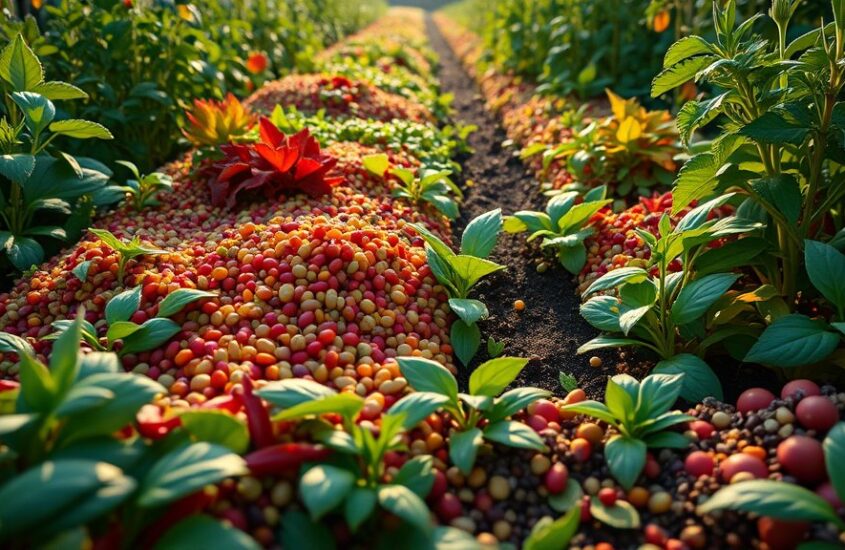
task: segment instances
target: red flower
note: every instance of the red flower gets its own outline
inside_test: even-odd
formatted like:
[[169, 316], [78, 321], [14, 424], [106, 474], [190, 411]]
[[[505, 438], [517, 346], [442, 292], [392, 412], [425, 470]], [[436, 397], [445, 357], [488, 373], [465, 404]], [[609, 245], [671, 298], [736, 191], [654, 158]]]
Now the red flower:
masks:
[[260, 189], [268, 199], [274, 199], [284, 192], [302, 191], [314, 198], [329, 193], [332, 187], [342, 181], [343, 177], [331, 177], [326, 174], [335, 166], [337, 159], [321, 153], [318, 141], [305, 129], [292, 136], [285, 136], [266, 116], [259, 120], [261, 142], [253, 144], [231, 144], [220, 146], [226, 157], [213, 165], [212, 170], [217, 174], [209, 181], [213, 205], [232, 207], [241, 191]]
[[252, 52], [249, 56], [246, 62], [246, 67], [248, 71], [254, 74], [261, 74], [268, 68], [268, 59], [262, 52]]

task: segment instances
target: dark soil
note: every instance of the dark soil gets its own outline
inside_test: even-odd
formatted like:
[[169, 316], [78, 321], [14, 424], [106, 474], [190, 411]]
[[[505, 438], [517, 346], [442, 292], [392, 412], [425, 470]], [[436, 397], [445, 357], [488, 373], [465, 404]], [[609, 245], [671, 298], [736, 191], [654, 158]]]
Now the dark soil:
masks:
[[[528, 357], [533, 359], [515, 384], [543, 387], [561, 395], [566, 393], [559, 385], [559, 372], [572, 374], [590, 398], [602, 399], [607, 377], [622, 372], [628, 372], [641, 379], [655, 363], [654, 359], [626, 350], [603, 350], [577, 356], [577, 348], [598, 334], [579, 314], [580, 301], [573, 278], [555, 263], [544, 274], [536, 270], [538, 251], [526, 243], [525, 234], [517, 235], [502, 234], [491, 259], [509, 268], [478, 285], [475, 297], [487, 304], [491, 317], [481, 322], [482, 344], [470, 368], [461, 369], [458, 380], [465, 386], [473, 367], [488, 359], [485, 340], [489, 337], [505, 343], [505, 355]], [[516, 155], [516, 150], [502, 146], [508, 138], [495, 114], [487, 110], [478, 86], [465, 70], [429, 16], [427, 27], [431, 45], [440, 58], [439, 78], [442, 90], [454, 94], [455, 122], [479, 126], [468, 140], [474, 152], [462, 158], [463, 173], [456, 178], [466, 193], [460, 216], [454, 227], [456, 243], [468, 221], [494, 208], [501, 208], [504, 216], [520, 210], [544, 210], [546, 202], [534, 177]], [[736, 360], [726, 357], [710, 361], [722, 382], [726, 402], [733, 403], [741, 392], [750, 387], [761, 386], [776, 391], [780, 386], [773, 370], [739, 364]], [[594, 355], [602, 358], [602, 367], [594, 368], [589, 365], [589, 358]], [[517, 312], [513, 304], [517, 299], [525, 301], [525, 310]]]
[[[526, 236], [503, 234], [490, 259], [509, 267], [477, 287], [475, 297], [487, 304], [491, 316], [480, 324], [483, 343], [471, 367], [487, 360], [486, 339], [490, 337], [505, 343], [505, 355], [533, 358], [516, 383], [549, 389], [560, 395], [566, 392], [560, 388], [559, 373], [563, 371], [576, 377], [581, 387], [593, 398], [602, 397], [607, 375], [615, 374], [619, 356], [617, 352], [596, 353], [603, 359], [603, 367], [589, 367], [589, 354], [576, 356], [576, 349], [598, 333], [580, 317], [578, 310], [580, 303], [572, 278], [561, 268], [553, 266], [544, 273], [536, 272], [535, 254], [526, 243]], [[462, 158], [463, 172], [457, 179], [466, 193], [460, 216], [454, 227], [457, 241], [464, 227], [474, 217], [496, 208], [501, 208], [504, 216], [520, 210], [544, 210], [546, 202], [533, 175], [525, 168], [513, 149], [501, 146], [507, 137], [494, 114], [486, 109], [478, 88], [449, 47], [430, 19], [427, 24], [432, 47], [440, 57], [439, 79], [443, 91], [454, 93], [455, 120], [460, 123], [477, 125], [478, 129], [468, 140], [475, 153]], [[514, 309], [514, 300], [525, 301], [525, 309], [519, 312]], [[464, 383], [468, 379], [471, 369], [463, 369], [458, 377]]]

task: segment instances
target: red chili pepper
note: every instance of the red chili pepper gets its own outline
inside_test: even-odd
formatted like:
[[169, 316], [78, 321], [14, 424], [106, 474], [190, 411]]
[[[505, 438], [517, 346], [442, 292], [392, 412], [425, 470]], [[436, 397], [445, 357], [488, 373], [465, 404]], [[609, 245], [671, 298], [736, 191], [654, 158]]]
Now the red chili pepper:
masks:
[[233, 414], [237, 413], [242, 409], [244, 404], [241, 396], [236, 394], [224, 395], [216, 397], [200, 405], [200, 409], [206, 409], [223, 410]]
[[140, 409], [136, 416], [136, 420], [138, 432], [144, 437], [156, 440], [164, 437], [177, 427], [181, 426], [181, 419], [177, 416], [166, 419], [163, 416], [159, 407], [151, 404], [146, 404]]
[[323, 447], [302, 443], [283, 443], [270, 446], [253, 452], [245, 457], [247, 466], [252, 474], [256, 476], [279, 475], [298, 469], [303, 463], [307, 462], [323, 460], [330, 454], [329, 450]]
[[275, 441], [272, 425], [268, 411], [264, 404], [259, 397], [254, 394], [252, 380], [248, 377], [243, 378], [243, 393], [241, 397], [246, 412], [248, 429], [253, 443], [256, 448], [263, 448], [272, 445]]

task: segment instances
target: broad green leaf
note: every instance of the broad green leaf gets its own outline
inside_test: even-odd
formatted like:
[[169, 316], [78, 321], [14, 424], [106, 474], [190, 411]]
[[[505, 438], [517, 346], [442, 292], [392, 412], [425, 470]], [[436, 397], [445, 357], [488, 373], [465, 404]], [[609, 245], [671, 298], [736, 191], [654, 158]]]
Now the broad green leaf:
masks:
[[310, 550], [336, 550], [334, 536], [319, 522], [313, 520], [307, 515], [297, 510], [290, 510], [281, 515], [281, 528], [279, 532], [279, 538], [285, 548], [306, 548]]
[[612, 199], [596, 200], [575, 205], [564, 214], [558, 222], [558, 228], [562, 231], [568, 232], [583, 227], [595, 213], [605, 206], [611, 203]]
[[435, 361], [419, 357], [398, 357], [397, 359], [402, 375], [417, 392], [432, 392], [448, 396], [451, 402], [457, 404], [458, 400], [458, 388], [456, 380], [446, 367]]
[[553, 196], [547, 203], [546, 210], [551, 221], [552, 228], [559, 228], [558, 222], [574, 205], [579, 196], [578, 192], [572, 191]]
[[812, 128], [799, 125], [792, 121], [786, 119], [781, 113], [773, 111], [767, 111], [760, 117], [740, 129], [739, 134], [759, 143], [780, 145], [784, 144], [801, 145], [810, 133]]
[[685, 103], [677, 115], [677, 125], [682, 142], [687, 146], [695, 131], [713, 121], [716, 117], [722, 113], [727, 102], [726, 100], [731, 96], [733, 92], [726, 92], [709, 99], [700, 101], [692, 100]]
[[817, 241], [805, 240], [805, 263], [808, 275], [814, 287], [829, 301], [841, 310], [845, 308], [845, 256], [834, 247]]
[[215, 293], [196, 289], [179, 289], [170, 293], [160, 302], [157, 317], [161, 318], [173, 316], [180, 311], [187, 305], [195, 301], [205, 298], [211, 298], [217, 296]]
[[452, 324], [451, 331], [451, 342], [455, 354], [463, 365], [467, 366], [475, 355], [480, 345], [480, 330], [476, 324], [468, 325], [461, 320], [457, 320]]
[[580, 314], [588, 323], [599, 330], [609, 332], [621, 332], [621, 328], [619, 322], [619, 304], [618, 299], [612, 296], [595, 296], [580, 306]]
[[450, 266], [463, 282], [464, 288], [468, 289], [475, 285], [478, 281], [487, 276], [498, 271], [505, 270], [506, 266], [500, 265], [488, 260], [482, 259], [474, 256], [459, 255], [453, 256], [448, 259]]
[[826, 464], [828, 475], [837, 495], [842, 499], [845, 495], [845, 472], [840, 466], [845, 463], [845, 422], [839, 422], [829, 431], [823, 443]]
[[35, 166], [35, 157], [27, 154], [4, 154], [0, 156], [0, 174], [10, 180], [19, 184], [25, 182], [30, 176]]
[[781, 174], [777, 176], [757, 179], [751, 183], [752, 188], [769, 203], [773, 204], [778, 211], [783, 214], [789, 223], [793, 224], [797, 223], [801, 212], [802, 200], [802, 193], [797, 179], [789, 174]]
[[732, 193], [727, 193], [719, 196], [695, 207], [685, 214], [677, 224], [673, 232], [680, 233], [701, 227], [707, 221], [708, 217], [712, 210], [724, 204], [736, 194]]
[[612, 347], [637, 346], [641, 346], [645, 344], [642, 341], [628, 338], [618, 338], [606, 336], [599, 336], [589, 341], [578, 348], [576, 352], [578, 354], [586, 353], [590, 351]]
[[650, 310], [657, 300], [657, 286], [652, 280], [647, 279], [643, 281], [634, 283], [625, 283], [620, 290], [620, 297], [622, 301], [620, 306], [619, 325], [623, 333], [627, 336], [629, 333]]
[[99, 407], [114, 399], [115, 395], [110, 389], [94, 386], [77, 386], [71, 388], [55, 412], [57, 417], [65, 417]]
[[58, 390], [55, 382], [46, 366], [35, 359], [33, 355], [25, 354], [20, 356], [19, 375], [21, 386], [20, 398], [33, 410], [41, 412], [49, 412], [57, 403], [53, 402]]
[[459, 399], [473, 409], [480, 411], [486, 411], [492, 408], [494, 401], [492, 397], [484, 395], [472, 395], [465, 393], [459, 393]]
[[401, 485], [382, 485], [377, 489], [378, 499], [380, 506], [421, 531], [428, 531], [432, 528], [429, 510], [424, 501], [408, 488]]
[[558, 258], [562, 266], [571, 274], [576, 275], [581, 272], [586, 262], [586, 249], [584, 245], [580, 243], [572, 246], [560, 248], [558, 251]]
[[408, 460], [400, 469], [394, 478], [392, 483], [402, 485], [412, 490], [415, 494], [421, 498], [426, 498], [432, 488], [435, 478], [433, 467], [433, 457], [430, 455], [421, 455]]
[[718, 59], [712, 55], [703, 55], [689, 58], [688, 58], [664, 69], [654, 78], [651, 88], [651, 97], [655, 98], [683, 84], [688, 81], [695, 79], [697, 73]]
[[613, 506], [605, 506], [597, 497], [593, 496], [590, 500], [590, 511], [593, 518], [607, 525], [616, 529], [636, 529], [640, 527], [640, 518], [639, 514], [632, 504], [619, 498]]
[[27, 270], [43, 261], [44, 257], [44, 249], [36, 240], [26, 237], [14, 237], [11, 243], [7, 242], [6, 247], [6, 254], [16, 269], [20, 271]]
[[629, 386], [635, 390], [635, 386], [627, 384], [625, 379], [612, 377], [607, 380], [605, 395], [605, 403], [607, 408], [615, 418], [626, 421], [633, 420], [637, 395], [632, 391], [628, 391]]
[[642, 441], [628, 437], [617, 435], [611, 438], [605, 446], [605, 459], [611, 473], [626, 491], [633, 486], [645, 466], [646, 458], [646, 445]]
[[21, 110], [23, 112], [26, 125], [30, 132], [34, 135], [40, 135], [51, 123], [56, 115], [55, 107], [51, 101], [39, 94], [31, 92], [15, 92], [11, 94], [13, 100]]
[[811, 319], [801, 314], [789, 314], [775, 320], [762, 334], [746, 355], [743, 361], [782, 367], [794, 367], [816, 363], [826, 358], [838, 347], [840, 338], [836, 333], [828, 331], [828, 326], [824, 321]]
[[713, 49], [709, 42], [700, 36], [692, 35], [680, 39], [671, 45], [664, 57], [663, 67], [668, 68], [689, 58], [698, 55], [713, 53]]
[[141, 325], [128, 321], [118, 321], [109, 325], [106, 336], [109, 343], [123, 339], [140, 330]]
[[382, 153], [367, 155], [362, 158], [362, 164], [369, 172], [377, 176], [382, 177], [388, 169], [390, 165], [387, 154]]
[[672, 321], [677, 325], [683, 325], [694, 322], [702, 317], [711, 306], [725, 294], [739, 277], [736, 273], [722, 273], [708, 275], [697, 279], [686, 285], [678, 295], [671, 308]]
[[38, 58], [26, 43], [20, 33], [0, 52], [0, 77], [12, 86], [12, 91], [24, 91], [33, 89], [42, 82], [44, 78], [42, 66]]
[[496, 399], [493, 406], [484, 416], [491, 422], [502, 420], [520, 411], [535, 401], [549, 396], [551, 393], [544, 389], [529, 387], [520, 387], [506, 392]]
[[520, 422], [503, 420], [488, 425], [483, 431], [485, 440], [493, 441], [511, 447], [541, 451], [545, 448], [545, 444], [542, 438], [531, 428]]
[[346, 393], [341, 393], [328, 396], [312, 401], [304, 402], [286, 409], [274, 416], [274, 420], [278, 421], [299, 419], [308, 416], [318, 416], [324, 414], [336, 413], [346, 418], [353, 419], [360, 411], [363, 407], [365, 400], [356, 394]]
[[580, 508], [581, 501], [584, 493], [579, 482], [575, 479], [569, 478], [566, 486], [563, 492], [556, 494], [550, 494], [548, 500], [549, 505], [556, 511], [562, 513], [567, 511], [574, 507]]
[[124, 344], [120, 351], [121, 355], [154, 349], [162, 345], [181, 330], [181, 326], [169, 319], [153, 318], [143, 323], [140, 329], [124, 339]]
[[548, 518], [539, 521], [533, 526], [532, 530], [523, 545], [524, 550], [558, 550], [569, 547], [569, 542], [575, 534], [580, 524], [580, 507], [572, 507], [565, 515], [555, 520]]
[[138, 497], [138, 505], [144, 508], [158, 507], [167, 504], [196, 491], [209, 484], [216, 484], [228, 477], [246, 474], [248, 470], [245, 461], [225, 447], [203, 442], [199, 442], [173, 449], [155, 462], [145, 476]]
[[402, 413], [406, 414], [404, 425], [405, 429], [410, 430], [430, 415], [449, 401], [449, 397], [440, 393], [421, 391], [416, 391], [403, 397], [390, 408], [390, 414], [397, 414]]
[[449, 456], [451, 461], [462, 472], [467, 476], [470, 472], [474, 464], [479, 446], [483, 443], [483, 435], [480, 429], [474, 427], [464, 431], [453, 431], [449, 439]]
[[5, 538], [23, 533], [30, 535], [36, 531], [43, 534], [53, 533], [83, 525], [106, 514], [130, 497], [136, 486], [135, 481], [113, 465], [93, 460], [67, 459], [43, 462], [10, 479], [0, 489], [0, 528]]
[[497, 239], [502, 226], [502, 218], [500, 209], [496, 209], [478, 216], [469, 222], [464, 231], [462, 236], [460, 254], [468, 256], [474, 256], [480, 258], [487, 258], [492, 251], [496, 244]]
[[697, 508], [697, 514], [702, 515], [725, 509], [754, 513], [764, 516], [791, 521], [811, 521], [834, 522], [840, 529], [845, 528], [845, 523], [838, 516], [830, 505], [821, 497], [803, 487], [788, 482], [769, 480], [750, 480], [725, 486]]
[[472, 299], [450, 298], [448, 302], [451, 310], [462, 320], [468, 324], [473, 324], [488, 317], [489, 313], [485, 304], [478, 300]]
[[255, 392], [258, 396], [279, 408], [286, 409], [310, 401], [334, 395], [335, 391], [328, 387], [312, 380], [302, 379], [288, 379], [279, 381], [270, 382]]
[[18, 355], [29, 354], [33, 356], [35, 355], [34, 349], [26, 339], [6, 332], [0, 331], [0, 352], [9, 353], [14, 353]]
[[110, 140], [114, 138], [109, 130], [100, 124], [90, 121], [78, 119], [68, 119], [51, 123], [49, 129], [55, 133], [78, 139], [93, 139]]
[[88, 94], [82, 90], [68, 83], [59, 81], [49, 81], [47, 82], [42, 82], [34, 87], [31, 91], [38, 93], [53, 101], [60, 100], [83, 99], [88, 98]]
[[682, 389], [684, 374], [663, 374], [657, 373], [645, 377], [640, 384], [636, 401], [637, 420], [642, 421], [648, 418], [655, 417], [666, 412], [675, 404]]
[[219, 521], [207, 515], [193, 515], [181, 521], [165, 532], [153, 548], [157, 550], [192, 550], [198, 548], [225, 548], [241, 550], [259, 550], [263, 547], [258, 544], [256, 540], [243, 531], [226, 522]]
[[528, 359], [513, 357], [500, 357], [488, 361], [479, 366], [472, 372], [469, 382], [470, 393], [474, 395], [482, 395], [494, 397], [500, 394], [509, 384], [513, 382], [528, 363]]
[[645, 281], [648, 277], [648, 272], [642, 268], [636, 267], [623, 267], [610, 271], [601, 277], [594, 281], [582, 295], [583, 298], [597, 292], [614, 288], [624, 283], [635, 283]]
[[690, 443], [690, 439], [680, 433], [669, 431], [662, 431], [649, 434], [642, 439], [649, 448], [661, 448], [686, 449]]
[[353, 532], [357, 532], [360, 525], [370, 517], [375, 509], [378, 500], [376, 491], [369, 487], [353, 487], [349, 493], [344, 504], [344, 515], [349, 526]]
[[202, 441], [219, 445], [227, 448], [238, 454], [242, 454], [249, 448], [249, 432], [244, 421], [224, 411], [209, 409], [192, 409], [184, 412], [179, 415], [182, 427], [197, 441]]
[[133, 314], [139, 309], [141, 300], [141, 294], [142, 288], [139, 286], [131, 290], [125, 291], [111, 298], [107, 303], [105, 309], [105, 316], [106, 320], [110, 325], [120, 321], [128, 321]]
[[675, 355], [671, 358], [658, 362], [652, 372], [667, 374], [684, 374], [680, 397], [691, 403], [697, 403], [708, 397], [713, 397], [719, 400], [723, 400], [723, 394], [720, 382], [717, 376], [705, 361], [699, 357], [688, 353]]

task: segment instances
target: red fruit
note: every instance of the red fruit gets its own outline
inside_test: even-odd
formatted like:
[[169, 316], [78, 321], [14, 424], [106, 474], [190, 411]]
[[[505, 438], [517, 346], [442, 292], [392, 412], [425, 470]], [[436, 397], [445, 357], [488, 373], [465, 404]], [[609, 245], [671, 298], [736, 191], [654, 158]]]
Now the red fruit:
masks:
[[431, 490], [427, 498], [430, 501], [435, 501], [445, 494], [448, 486], [448, 481], [444, 473], [440, 470], [434, 469], [434, 482]]
[[712, 475], [714, 467], [714, 460], [708, 453], [701, 451], [694, 451], [687, 456], [685, 460], [685, 470], [691, 475], [698, 477], [705, 475], [708, 476]]
[[824, 453], [821, 443], [811, 437], [800, 435], [793, 435], [780, 443], [777, 448], [777, 458], [786, 471], [804, 484], [813, 484], [824, 480], [826, 476]]
[[575, 438], [570, 445], [570, 450], [575, 458], [579, 462], [586, 462], [590, 457], [592, 450], [592, 446], [590, 442], [583, 438]]
[[529, 417], [527, 424], [536, 431], [539, 432], [547, 428], [548, 422], [545, 417], [536, 414]]
[[435, 507], [435, 511], [439, 518], [445, 523], [447, 523], [456, 518], [461, 516], [463, 512], [461, 504], [458, 498], [453, 493], [444, 493]]
[[644, 469], [644, 473], [648, 479], [655, 479], [660, 475], [661, 469], [660, 465], [651, 453], [647, 453], [646, 463]]
[[617, 493], [615, 489], [607, 487], [600, 489], [598, 494], [598, 498], [601, 503], [606, 506], [615, 506], [617, 499]]
[[549, 422], [558, 422], [560, 418], [558, 408], [550, 401], [542, 399], [535, 403], [533, 414], [544, 417]]
[[781, 390], [781, 398], [784, 399], [788, 397], [794, 396], [800, 391], [803, 395], [803, 397], [816, 396], [820, 395], [821, 393], [819, 386], [810, 380], [803, 379], [799, 379], [787, 383]]
[[737, 404], [738, 412], [745, 413], [767, 408], [776, 397], [771, 392], [762, 388], [752, 388], [743, 392], [739, 397]]
[[730, 456], [721, 463], [720, 467], [723, 480], [728, 483], [737, 474], [741, 472], [747, 472], [751, 474], [756, 478], [763, 479], [768, 477], [768, 469], [765, 463], [761, 459], [746, 453], [737, 453]]
[[558, 494], [564, 491], [568, 482], [569, 476], [568, 470], [565, 464], [558, 462], [551, 466], [544, 479], [546, 487], [551, 494]]
[[809, 396], [799, 402], [796, 408], [796, 416], [801, 425], [808, 429], [812, 429], [824, 433], [839, 421], [839, 414], [837, 406], [825, 396]]
[[664, 529], [656, 524], [650, 523], [644, 527], [644, 534], [645, 542], [662, 547], [666, 543], [668, 536]]
[[708, 439], [715, 433], [715, 429], [713, 425], [706, 421], [701, 420], [697, 420], [690, 423], [689, 428], [695, 432], [700, 440]]
[[580, 516], [581, 522], [587, 522], [591, 520], [592, 516], [590, 508], [591, 504], [590, 496], [586, 495], [582, 498], [581, 505]]
[[791, 550], [797, 547], [801, 543], [808, 528], [809, 524], [805, 522], [793, 522], [774, 519], [770, 517], [762, 517], [757, 521], [758, 533], [762, 542], [766, 543], [771, 550]]

